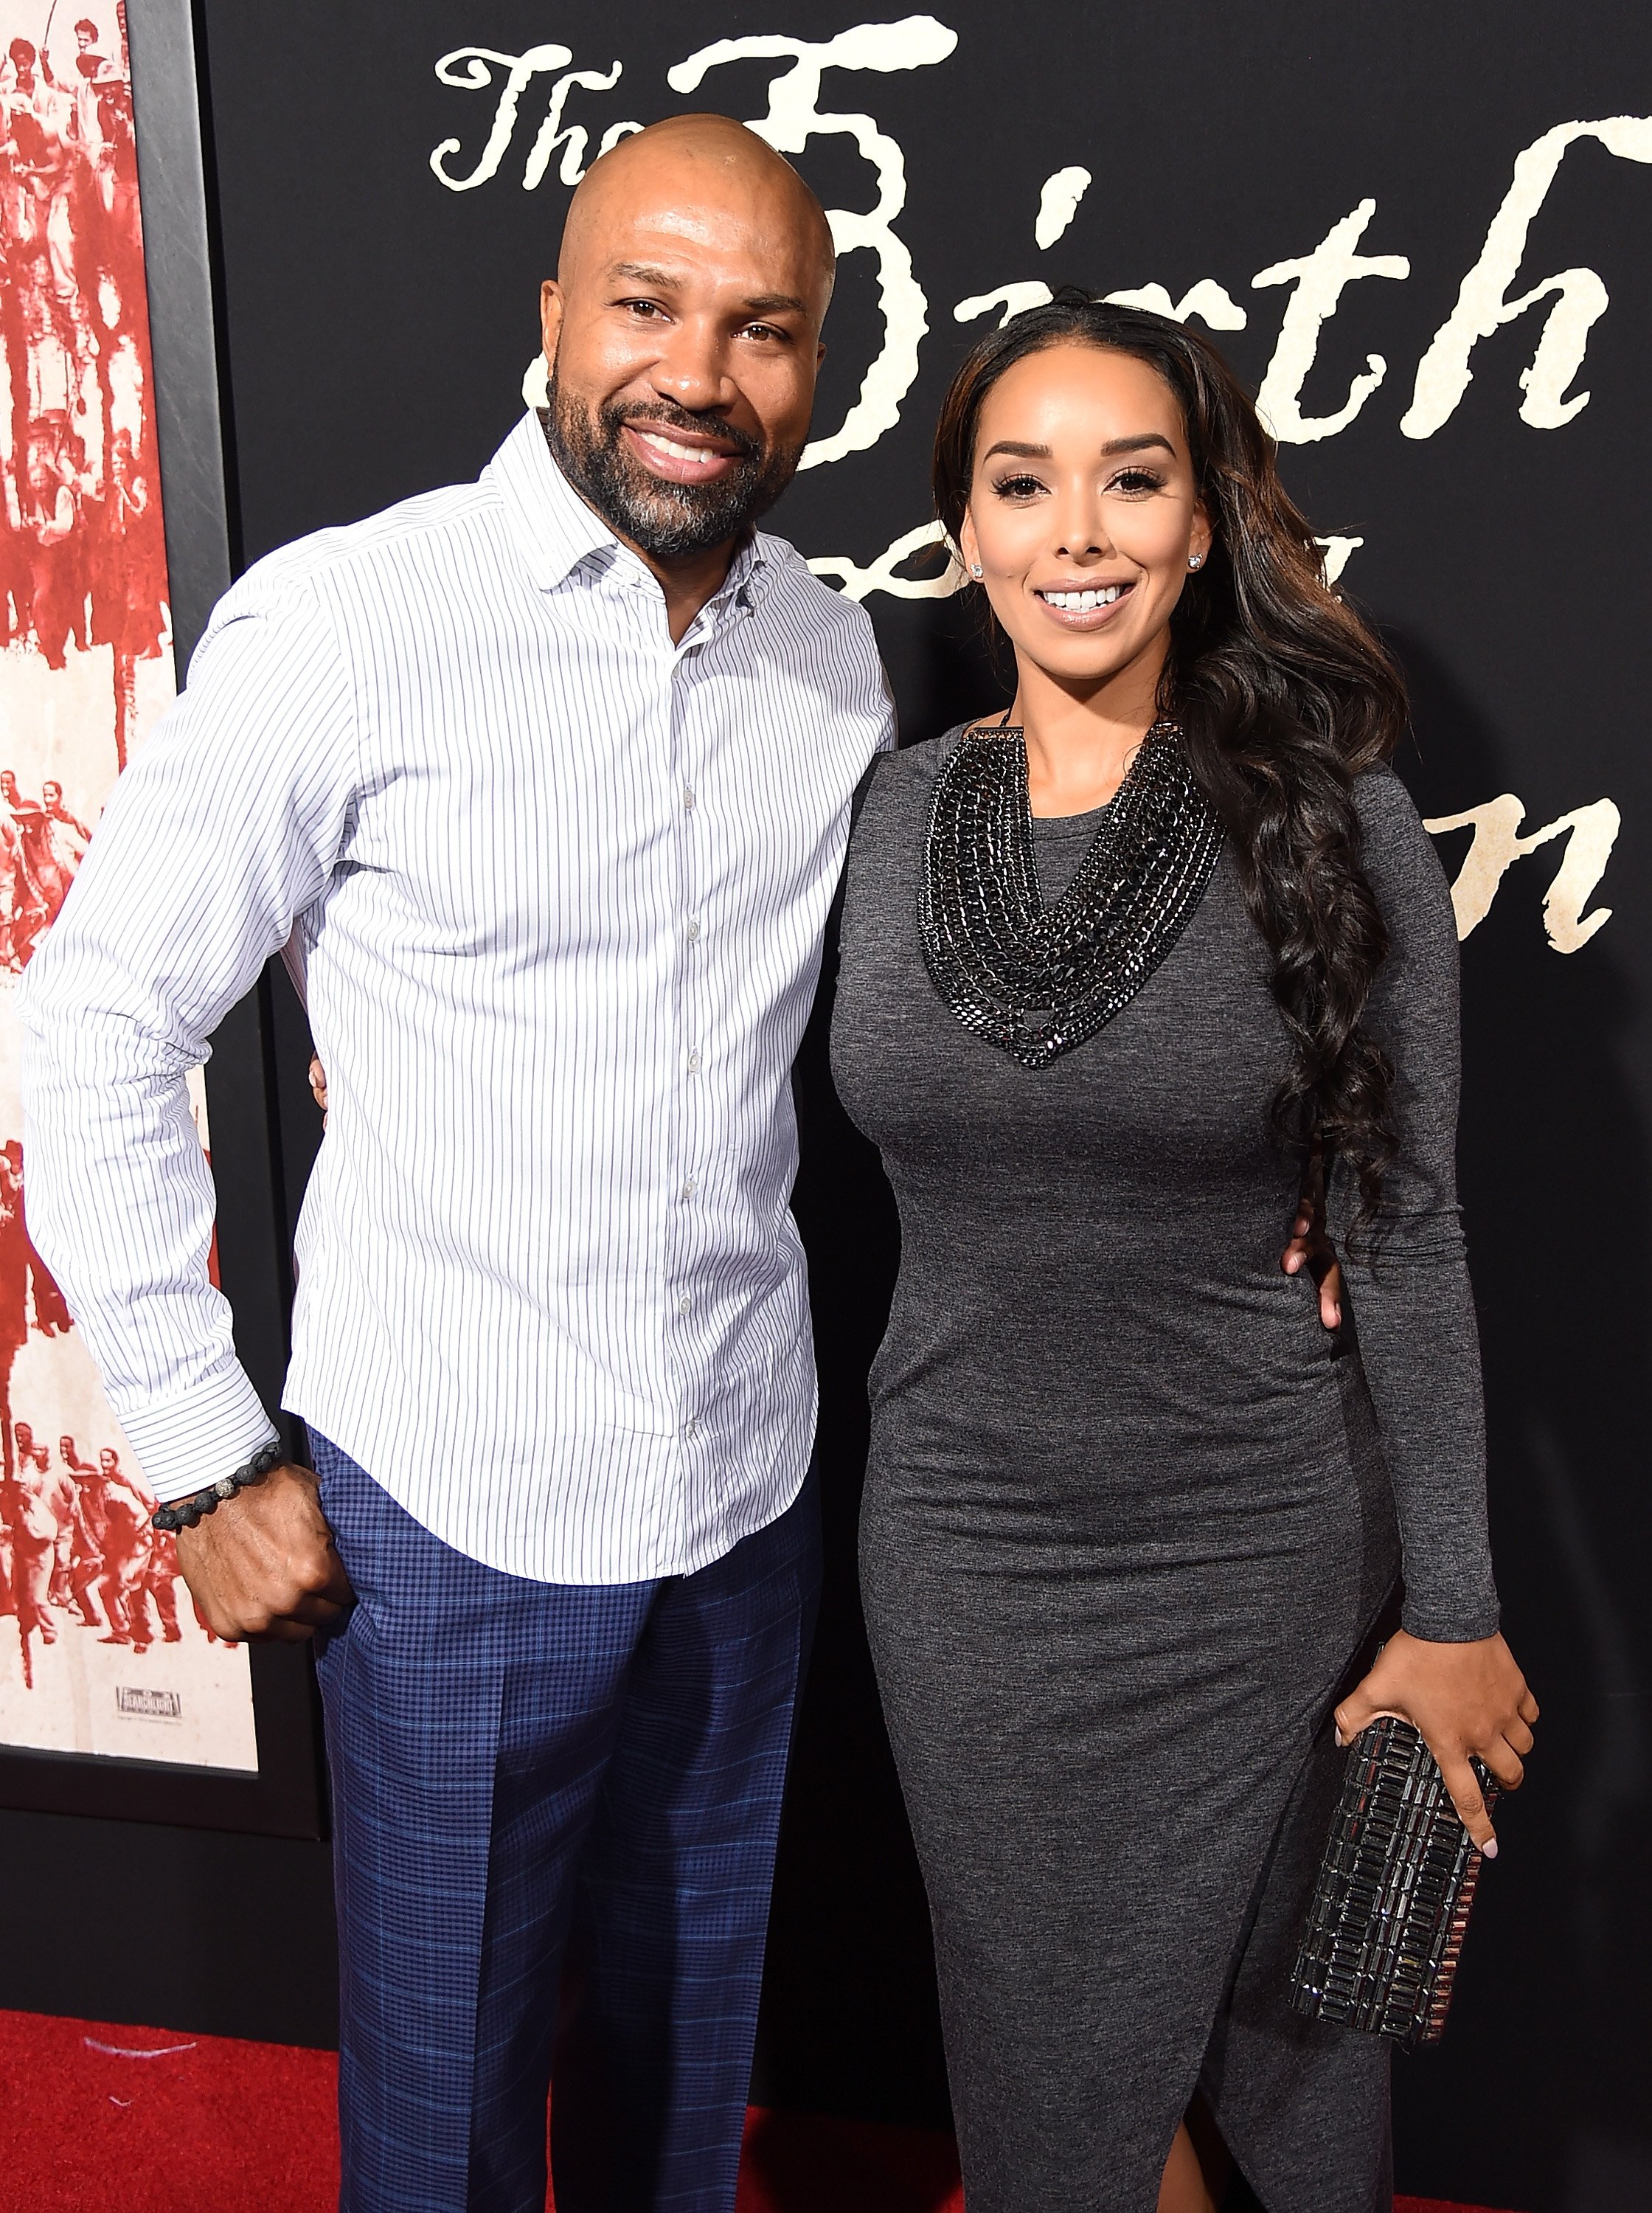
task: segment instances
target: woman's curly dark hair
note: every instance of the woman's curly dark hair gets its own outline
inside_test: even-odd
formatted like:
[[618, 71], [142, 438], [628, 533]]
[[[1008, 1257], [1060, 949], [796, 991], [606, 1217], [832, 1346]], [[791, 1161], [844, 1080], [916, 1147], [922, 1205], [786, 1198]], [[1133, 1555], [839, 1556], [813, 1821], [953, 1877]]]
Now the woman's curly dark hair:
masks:
[[1361, 619], [1326, 587], [1321, 547], [1278, 478], [1275, 447], [1245, 389], [1208, 340], [1160, 314], [1106, 303], [1069, 289], [979, 341], [958, 371], [943, 404], [935, 445], [933, 482], [939, 520], [956, 546], [970, 496], [979, 411], [1006, 369], [1033, 351], [1070, 342], [1131, 355], [1155, 368], [1179, 401], [1197, 485], [1215, 535], [1209, 558], [1187, 583], [1173, 614], [1159, 706], [1181, 725], [1197, 777], [1230, 834], [1250, 911], [1273, 956], [1272, 990], [1294, 1046], [1294, 1064], [1273, 1100], [1274, 1125], [1288, 1142], [1320, 1145], [1346, 1163], [1358, 1180], [1360, 1226], [1375, 1218], [1395, 1147], [1390, 1064], [1362, 1023], [1373, 980], [1388, 949], [1387, 931], [1362, 866], [1362, 831], [1352, 794], [1355, 777], [1392, 756], [1407, 722], [1405, 683], [1391, 655]]

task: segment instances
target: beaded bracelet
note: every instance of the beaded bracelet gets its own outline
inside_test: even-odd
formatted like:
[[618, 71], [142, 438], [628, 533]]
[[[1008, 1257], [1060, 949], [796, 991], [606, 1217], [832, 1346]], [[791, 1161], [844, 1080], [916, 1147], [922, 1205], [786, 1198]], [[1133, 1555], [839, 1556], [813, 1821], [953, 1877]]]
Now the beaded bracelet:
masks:
[[272, 1442], [232, 1474], [185, 1498], [160, 1506], [151, 1516], [152, 1527], [165, 1533], [174, 1533], [184, 1527], [193, 1528], [204, 1516], [216, 1510], [217, 1506], [283, 1464], [286, 1455], [279, 1442]]

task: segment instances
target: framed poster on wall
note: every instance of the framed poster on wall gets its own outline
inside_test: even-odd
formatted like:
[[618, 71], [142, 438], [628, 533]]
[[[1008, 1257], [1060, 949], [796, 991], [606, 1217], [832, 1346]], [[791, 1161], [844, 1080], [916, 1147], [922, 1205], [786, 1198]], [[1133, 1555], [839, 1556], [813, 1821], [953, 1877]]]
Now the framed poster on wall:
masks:
[[[189, 0], [81, 0], [50, 9], [0, 0], [0, 1803], [312, 1837], [322, 1832], [313, 1689], [305, 1651], [222, 1643], [202, 1621], [178, 1572], [175, 1541], [151, 1529], [152, 1497], [58, 1290], [27, 1236], [15, 985], [62, 906], [113, 783], [167, 707], [231, 563], [197, 66]], [[216, 1277], [232, 1299], [241, 1356], [272, 1404], [284, 1352], [284, 1251], [268, 1067], [270, 1010], [265, 987], [235, 1010], [215, 1039], [211, 1075], [191, 1079], [196, 1122], [220, 1192]]]

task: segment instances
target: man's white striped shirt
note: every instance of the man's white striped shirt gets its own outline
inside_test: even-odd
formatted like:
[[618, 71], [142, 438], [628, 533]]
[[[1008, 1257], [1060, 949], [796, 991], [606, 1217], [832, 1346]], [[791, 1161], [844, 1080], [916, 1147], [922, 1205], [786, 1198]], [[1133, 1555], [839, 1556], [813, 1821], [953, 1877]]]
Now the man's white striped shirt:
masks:
[[788, 1204], [797, 1156], [789, 1072], [809, 1012], [856, 783], [893, 733], [887, 689], [866, 615], [820, 584], [784, 541], [759, 533], [678, 645], [657, 582], [562, 479], [530, 415], [474, 485], [439, 491], [261, 560], [223, 599], [193, 660], [187, 690], [117, 786], [70, 899], [22, 985], [28, 1222], [97, 1358], [111, 1401], [158, 1494], [180, 1497], [241, 1464], [271, 1430], [233, 1350], [229, 1309], [207, 1276], [213, 1193], [189, 1113], [185, 1076], [271, 952], [293, 942], [329, 1084], [330, 1121], [302, 1215], [288, 1406], [357, 1460], [424, 1525], [472, 1558], [542, 1581], [618, 1582], [697, 1570], [785, 1510], [808, 1466], [816, 1400], [804, 1261]]

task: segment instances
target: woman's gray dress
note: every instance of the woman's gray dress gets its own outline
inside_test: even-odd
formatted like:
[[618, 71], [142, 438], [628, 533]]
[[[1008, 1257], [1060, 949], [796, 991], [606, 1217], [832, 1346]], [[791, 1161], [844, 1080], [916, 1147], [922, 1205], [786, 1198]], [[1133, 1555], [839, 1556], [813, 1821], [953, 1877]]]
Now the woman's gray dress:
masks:
[[[1036, 1073], [967, 1032], [930, 982], [916, 917], [930, 792], [949, 735], [879, 765], [850, 844], [832, 1049], [847, 1111], [880, 1149], [899, 1206], [902, 1260], [888, 1331], [873, 1371], [873, 1434], [861, 1539], [865, 1612], [891, 1736], [930, 1896], [968, 2213], [1151, 2213], [1168, 2144], [1197, 2084], [1268, 2213], [1369, 2213], [1389, 2204], [1387, 2044], [1308, 2023], [1289, 2009], [1284, 1986], [1342, 1768], [1328, 1719], [1405, 1558], [1405, 1625], [1423, 1637], [1479, 1638], [1498, 1620], [1485, 1536], [1478, 1351], [1454, 1195], [1458, 948], [1445, 880], [1407, 794], [1386, 770], [1358, 783], [1367, 872], [1394, 938], [1368, 1016], [1394, 1061], [1404, 1149], [1387, 1183], [1393, 1216], [1374, 1254], [1346, 1266], [1356, 1346], [1321, 1330], [1313, 1283], [1280, 1271], [1301, 1163], [1270, 1136], [1269, 1106], [1289, 1052], [1269, 988], [1270, 961], [1226, 850], [1185, 932], [1136, 998], [1092, 1039]], [[1064, 889], [1097, 826], [1098, 815], [1033, 825], [1044, 899]]]

